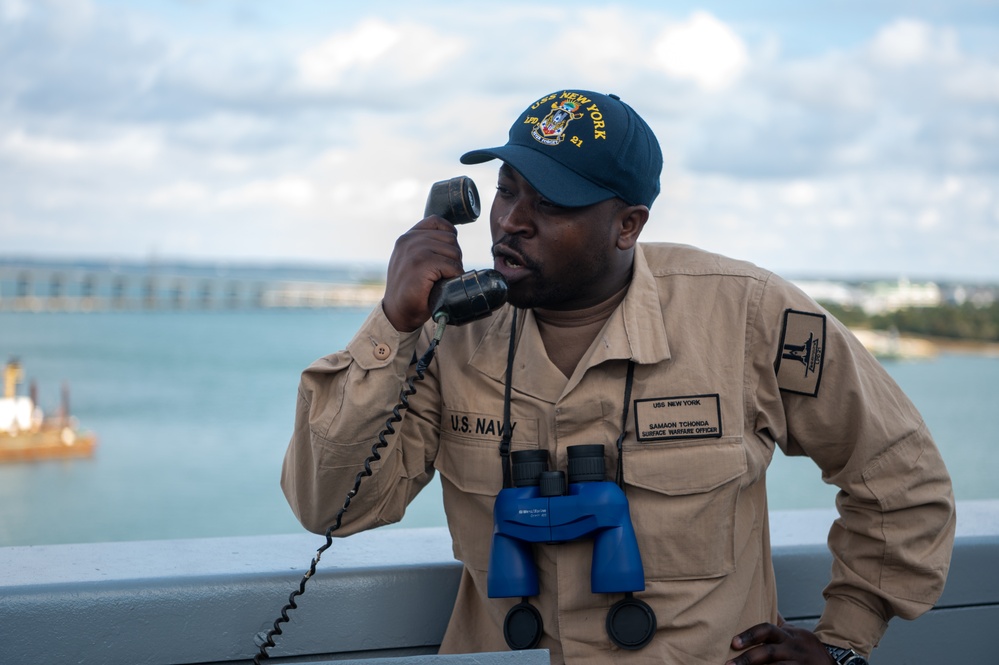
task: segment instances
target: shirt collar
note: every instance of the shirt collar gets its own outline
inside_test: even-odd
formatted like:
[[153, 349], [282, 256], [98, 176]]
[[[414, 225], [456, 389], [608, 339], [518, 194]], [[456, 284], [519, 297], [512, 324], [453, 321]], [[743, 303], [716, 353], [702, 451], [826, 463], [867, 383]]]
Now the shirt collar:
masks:
[[591, 358], [590, 365], [607, 359], [632, 359], [639, 364], [654, 364], [670, 359], [670, 355], [658, 286], [646, 259], [641, 245], [636, 245], [632, 280], [627, 294], [621, 305], [611, 316], [601, 335], [604, 352], [597, 348]]
[[624, 300], [612, 314], [586, 354], [565, 386], [562, 394], [569, 394], [583, 378], [588, 369], [610, 360], [631, 360], [640, 365], [662, 362], [670, 358], [658, 287], [640, 244], [636, 246], [631, 282]]

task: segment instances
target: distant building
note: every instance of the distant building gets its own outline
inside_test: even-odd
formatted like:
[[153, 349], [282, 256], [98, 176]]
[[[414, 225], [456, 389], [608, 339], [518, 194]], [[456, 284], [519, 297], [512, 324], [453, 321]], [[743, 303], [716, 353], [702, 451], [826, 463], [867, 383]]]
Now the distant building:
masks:
[[859, 307], [868, 315], [885, 313], [907, 308], [934, 307], [944, 304], [945, 300], [943, 291], [939, 285], [933, 282], [914, 283], [905, 278], [901, 278], [894, 282], [868, 282], [852, 285], [845, 282], [814, 280], [795, 280], [795, 284], [815, 300], [847, 307]]
[[845, 307], [860, 306], [861, 296], [859, 289], [850, 286], [844, 282], [821, 280], [793, 280], [794, 284], [808, 295], [817, 301], [836, 304]]
[[896, 311], [908, 308], [915, 308], [936, 307], [942, 305], [944, 301], [941, 289], [935, 282], [913, 283], [905, 278], [900, 278], [896, 283], [876, 282], [871, 284], [860, 305], [866, 314], [877, 314]]
[[959, 306], [968, 303], [979, 308], [992, 306], [997, 300], [997, 289], [988, 287], [957, 285], [951, 289], [948, 299], [948, 301]]

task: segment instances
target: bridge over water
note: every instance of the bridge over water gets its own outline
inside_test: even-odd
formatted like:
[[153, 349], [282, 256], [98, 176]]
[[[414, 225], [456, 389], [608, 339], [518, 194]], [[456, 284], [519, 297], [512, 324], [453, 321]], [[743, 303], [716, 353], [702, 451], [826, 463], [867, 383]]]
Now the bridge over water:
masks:
[[263, 308], [369, 307], [381, 300], [384, 289], [381, 275], [374, 270], [291, 267], [237, 267], [177, 264], [167, 265], [148, 264], [4, 262], [0, 264], [0, 311], [74, 311], [228, 309]]

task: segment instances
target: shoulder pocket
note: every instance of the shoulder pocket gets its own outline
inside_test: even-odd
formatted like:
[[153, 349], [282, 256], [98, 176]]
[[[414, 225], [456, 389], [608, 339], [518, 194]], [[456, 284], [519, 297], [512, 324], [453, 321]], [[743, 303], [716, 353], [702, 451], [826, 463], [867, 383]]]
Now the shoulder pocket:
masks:
[[692, 579], [718, 577], [731, 573], [735, 564], [735, 518], [740, 484], [737, 480], [747, 472], [747, 459], [740, 437], [727, 437], [722, 439], [692, 441], [682, 444], [633, 444], [624, 448], [623, 469], [632, 520], [636, 530], [647, 579]]

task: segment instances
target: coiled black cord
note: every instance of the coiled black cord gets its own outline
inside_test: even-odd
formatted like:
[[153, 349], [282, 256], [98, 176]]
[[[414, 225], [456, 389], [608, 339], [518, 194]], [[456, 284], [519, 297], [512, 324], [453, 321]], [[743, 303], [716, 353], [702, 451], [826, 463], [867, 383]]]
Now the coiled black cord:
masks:
[[378, 435], [378, 441], [372, 446], [370, 455], [364, 462], [364, 469], [356, 475], [353, 487], [347, 494], [343, 505], [338, 512], [333, 523], [325, 533], [326, 543], [320, 547], [311, 562], [309, 569], [303, 576], [297, 588], [290, 595], [287, 604], [281, 609], [279, 618], [274, 621], [273, 626], [267, 633], [257, 655], [253, 659], [254, 665], [260, 665], [261, 660], [269, 658], [268, 650], [275, 646], [274, 638], [282, 634], [281, 624], [290, 622], [288, 612], [298, 607], [295, 599], [304, 594], [306, 582], [316, 573], [316, 569], [323, 553], [331, 546], [333, 541], [332, 534], [340, 528], [343, 516], [358, 491], [362, 478], [372, 475], [371, 463], [382, 459], [378, 451], [389, 444], [385, 436], [395, 434], [394, 424], [402, 420], [401, 411], [409, 408], [409, 399], [416, 391], [415, 381], [423, 380], [426, 371], [435, 353], [446, 323], [446, 319], [438, 322], [437, 331], [426, 352], [416, 363], [415, 374], [407, 378], [405, 387], [401, 390], [398, 404], [392, 408], [392, 414], [386, 422], [384, 428]]

